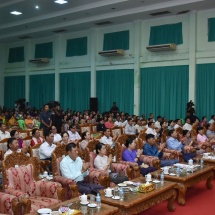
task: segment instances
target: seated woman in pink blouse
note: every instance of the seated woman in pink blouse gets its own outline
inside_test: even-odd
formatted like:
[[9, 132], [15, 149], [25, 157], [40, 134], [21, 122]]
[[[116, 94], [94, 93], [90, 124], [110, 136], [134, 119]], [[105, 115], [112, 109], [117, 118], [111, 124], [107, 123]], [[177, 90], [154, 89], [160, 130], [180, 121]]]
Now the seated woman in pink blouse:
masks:
[[112, 156], [110, 153], [109, 158], [106, 154], [107, 152], [106, 147], [103, 143], [100, 143], [96, 144], [96, 153], [97, 155], [94, 161], [94, 164], [95, 168], [100, 169], [98, 170], [103, 170], [108, 172], [110, 176], [110, 181], [116, 183], [114, 184], [118, 184], [128, 180], [127, 176], [123, 175], [119, 175], [118, 173], [112, 173], [110, 169], [110, 168], [112, 161]]
[[202, 148], [202, 146], [211, 146], [211, 144], [209, 140], [205, 134], [204, 133], [203, 127], [198, 127], [197, 130], [197, 134], [198, 132], [197, 136], [197, 140], [199, 148]]

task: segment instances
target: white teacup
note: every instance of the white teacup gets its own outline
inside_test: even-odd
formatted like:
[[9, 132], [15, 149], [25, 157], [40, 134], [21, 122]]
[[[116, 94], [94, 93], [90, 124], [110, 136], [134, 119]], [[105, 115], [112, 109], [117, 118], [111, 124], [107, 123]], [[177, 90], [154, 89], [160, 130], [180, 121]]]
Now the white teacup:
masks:
[[87, 195], [84, 194], [80, 196], [79, 197], [81, 201], [81, 204], [87, 204], [88, 203], [87, 199]]
[[46, 177], [48, 176], [48, 172], [46, 171], [44, 171], [43, 176]]
[[112, 189], [110, 188], [108, 188], [105, 190], [104, 191], [106, 194], [106, 196], [112, 196]]
[[151, 175], [150, 173], [145, 176], [146, 178], [146, 182], [151, 181], [152, 180]]
[[164, 169], [164, 174], [169, 174], [169, 168], [168, 167], [164, 167], [163, 171]]
[[209, 154], [208, 153], [204, 153], [203, 156], [204, 158], [208, 158]]
[[193, 160], [191, 158], [189, 161], [188, 159], [188, 164], [192, 166], [193, 164]]

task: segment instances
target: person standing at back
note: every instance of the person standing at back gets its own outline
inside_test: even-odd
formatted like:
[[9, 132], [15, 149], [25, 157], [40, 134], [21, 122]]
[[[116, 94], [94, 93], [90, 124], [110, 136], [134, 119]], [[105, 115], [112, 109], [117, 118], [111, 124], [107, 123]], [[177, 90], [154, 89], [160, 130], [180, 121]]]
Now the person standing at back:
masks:
[[47, 133], [50, 129], [52, 124], [51, 115], [49, 112], [49, 107], [47, 103], [45, 106], [44, 104], [44, 108], [43, 113], [42, 111], [40, 115], [41, 127], [44, 131], [44, 133]]

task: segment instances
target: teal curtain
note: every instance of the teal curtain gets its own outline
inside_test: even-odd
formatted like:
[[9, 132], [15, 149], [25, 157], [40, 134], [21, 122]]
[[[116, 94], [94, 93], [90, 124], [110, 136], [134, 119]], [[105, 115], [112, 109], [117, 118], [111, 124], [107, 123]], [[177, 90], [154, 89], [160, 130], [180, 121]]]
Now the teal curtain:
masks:
[[209, 18], [208, 21], [208, 42], [212, 42], [215, 41], [215, 18]]
[[5, 107], [9, 108], [13, 108], [16, 100], [20, 99], [25, 98], [25, 76], [13, 76], [11, 77], [5, 77], [4, 80], [4, 103]]
[[53, 58], [53, 42], [47, 42], [49, 43], [45, 43], [37, 44], [35, 46], [35, 58]]
[[215, 78], [215, 64], [199, 64], [197, 65], [196, 78], [196, 113], [198, 117], [207, 116], [208, 120], [209, 120], [211, 115], [215, 114], [215, 104], [214, 100], [215, 84], [214, 82]]
[[151, 27], [150, 32], [149, 46], [150, 45], [154, 45], [165, 44], [174, 43], [178, 45], [181, 44], [183, 44], [183, 38], [182, 27], [182, 23], [178, 23], [174, 24], [171, 24], [156, 26]]
[[99, 108], [100, 112], [109, 111], [113, 104], [113, 102], [116, 102], [118, 107], [120, 111], [126, 112], [130, 114], [133, 114], [134, 102], [134, 70], [128, 69], [122, 69], [118, 70], [113, 70], [97, 71], [96, 74], [96, 89], [98, 100]]
[[89, 109], [90, 93], [90, 85], [91, 81], [90, 72], [74, 72], [72, 73], [61, 73], [60, 76], [60, 102], [63, 108], [65, 109], [70, 108], [73, 110], [83, 111], [87, 109]]
[[8, 63], [23, 62], [24, 60], [24, 46], [21, 47], [11, 48], [9, 50]]
[[30, 78], [30, 103], [31, 107], [41, 108], [42, 106], [50, 101], [54, 101], [55, 97], [55, 75], [53, 74], [43, 74], [39, 75], [31, 75]]
[[110, 50], [121, 49], [128, 50], [129, 48], [129, 30], [125, 30], [127, 31], [122, 31], [118, 32], [108, 33], [104, 34], [103, 49], [104, 50]]
[[66, 55], [66, 57], [79, 56], [87, 55], [87, 37], [81, 37], [83, 38], [79, 38], [71, 39], [67, 40]]
[[145, 114], [147, 118], [151, 112], [156, 116], [160, 115], [169, 119], [184, 118], [186, 114], [186, 105], [188, 101], [189, 70], [189, 66], [170, 66], [166, 67], [159, 67], [145, 68], [141, 69], [141, 77], [140, 100], [140, 114]]

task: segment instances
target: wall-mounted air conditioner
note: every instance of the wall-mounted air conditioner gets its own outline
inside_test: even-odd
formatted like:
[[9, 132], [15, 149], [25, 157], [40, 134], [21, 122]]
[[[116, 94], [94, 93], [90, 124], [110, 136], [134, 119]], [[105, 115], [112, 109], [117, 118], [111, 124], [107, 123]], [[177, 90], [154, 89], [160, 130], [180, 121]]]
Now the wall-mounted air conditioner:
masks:
[[49, 61], [49, 59], [47, 58], [39, 58], [35, 59], [29, 60], [29, 62], [34, 63], [48, 63]]
[[107, 57], [110, 56], [123, 56], [124, 54], [124, 50], [123, 49], [119, 49], [117, 50], [113, 50], [101, 51], [100, 50], [99, 55]]
[[163, 51], [167, 51], [176, 50], [176, 44], [172, 44], [174, 43], [170, 44], [166, 44], [158, 45], [147, 46], [146, 48], [147, 50], [152, 52]]

